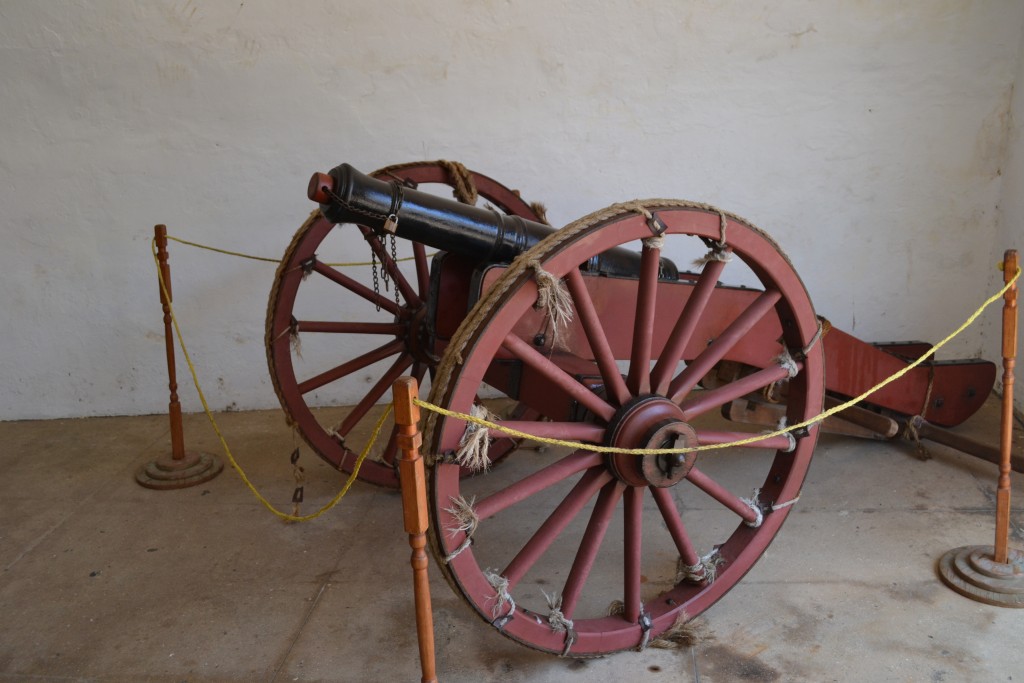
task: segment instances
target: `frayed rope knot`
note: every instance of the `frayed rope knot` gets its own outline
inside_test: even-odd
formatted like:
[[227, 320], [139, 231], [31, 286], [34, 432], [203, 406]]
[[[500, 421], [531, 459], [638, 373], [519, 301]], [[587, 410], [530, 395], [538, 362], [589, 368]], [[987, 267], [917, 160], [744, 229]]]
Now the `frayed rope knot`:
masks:
[[[516, 608], [515, 602], [508, 590], [509, 584], [509, 580], [491, 569], [484, 571], [484, 577], [496, 592], [494, 607], [492, 609], [493, 625], [500, 630], [512, 619]], [[505, 609], [507, 604], [507, 611], [503, 614], [500, 613]]]
[[752, 521], [744, 521], [745, 525], [752, 528], [756, 528], [760, 527], [764, 519], [764, 514], [761, 508], [758, 500], [760, 493], [760, 488], [755, 488], [751, 498], [740, 498], [740, 500], [754, 511], [756, 515], [755, 519]]
[[718, 242], [713, 242], [709, 252], [704, 256], [694, 261], [694, 265], [699, 267], [713, 261], [729, 262], [733, 259], [726, 240], [727, 225], [728, 221], [726, 215], [721, 211], [719, 212], [720, 226], [720, 238]]
[[542, 593], [544, 596], [549, 608], [548, 622], [553, 632], [562, 632], [566, 633], [564, 648], [560, 656], [563, 657], [567, 656], [577, 637], [573, 621], [565, 617], [561, 610], [562, 604], [562, 595], [548, 595], [542, 588]]
[[716, 248], [711, 249], [705, 256], [694, 260], [693, 265], [699, 267], [703, 266], [710, 262], [719, 261], [727, 263], [732, 260], [732, 254], [728, 250]]
[[[782, 432], [782, 436], [786, 437], [788, 442], [788, 447], [782, 452], [790, 453], [796, 450], [797, 446], [797, 440], [791, 431], [782, 431], [786, 429], [788, 420], [784, 414], [780, 419], [776, 427], [776, 432]], [[773, 434], [769, 431], [766, 431], [765, 434]]]
[[672, 649], [691, 648], [706, 639], [714, 638], [707, 630], [704, 621], [691, 621], [685, 610], [681, 610], [672, 626], [649, 643], [649, 648]]
[[683, 559], [679, 557], [676, 579], [676, 584], [685, 581], [691, 583], [705, 583], [710, 586], [716, 579], [718, 567], [725, 562], [719, 554], [719, 548], [714, 548], [711, 552], [699, 558], [698, 564], [686, 565]]
[[693, 565], [686, 565], [680, 557], [677, 575], [677, 583], [684, 581], [695, 584], [699, 584], [705, 581], [708, 575], [704, 564], [699, 561]]
[[535, 308], [544, 310], [552, 324], [554, 338], [557, 338], [559, 330], [564, 328], [572, 322], [572, 299], [564, 282], [545, 270], [537, 260], [532, 260], [526, 265], [534, 271], [538, 290], [537, 300]]
[[772, 360], [786, 370], [789, 379], [796, 377], [800, 369], [796, 361], [784, 345], [781, 353]]
[[[489, 443], [489, 434], [487, 428], [473, 423], [468, 423], [465, 432], [460, 440], [459, 447], [455, 455], [455, 462], [461, 466], [475, 472], [489, 469], [490, 462], [488, 457]], [[471, 407], [470, 416], [477, 418], [496, 422], [497, 417], [481, 405], [475, 404]]]
[[530, 208], [536, 216], [539, 222], [547, 225], [551, 225], [547, 217], [547, 211], [546, 207], [542, 202], [534, 201], [529, 204]]
[[660, 250], [663, 248], [665, 240], [663, 236], [656, 236], [654, 237], [646, 238], [642, 240], [642, 243], [645, 248], [652, 249], [656, 249]]
[[457, 498], [450, 498], [452, 506], [444, 510], [450, 513], [456, 523], [446, 528], [452, 539], [460, 533], [464, 533], [465, 537], [462, 543], [454, 550], [443, 558], [445, 564], [449, 563], [472, 544], [472, 537], [479, 525], [479, 517], [473, 508], [475, 496], [468, 501], [461, 495]]

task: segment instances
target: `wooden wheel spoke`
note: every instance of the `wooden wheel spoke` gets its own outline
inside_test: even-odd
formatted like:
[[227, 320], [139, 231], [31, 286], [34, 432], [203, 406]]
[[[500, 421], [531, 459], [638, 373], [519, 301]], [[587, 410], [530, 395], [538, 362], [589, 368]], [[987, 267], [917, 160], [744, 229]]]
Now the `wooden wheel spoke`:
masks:
[[610, 420], [615, 412], [614, 408], [534, 348], [513, 333], [509, 333], [504, 339], [503, 346], [520, 360], [544, 375], [546, 379], [564, 391], [593, 413], [606, 421]]
[[689, 392], [712, 368], [720, 360], [772, 309], [782, 294], [777, 290], [773, 289], [764, 292], [746, 309], [703, 351], [671, 382], [668, 394], [674, 402], [681, 403]]
[[423, 244], [418, 242], [413, 242], [413, 251], [415, 258], [416, 269], [418, 285], [421, 296], [427, 296], [429, 292], [429, 266], [425, 248]]
[[752, 523], [756, 522], [758, 515], [753, 509], [739, 498], [695, 467], [689, 471], [686, 478], [699, 488], [724, 506], [739, 515], [744, 521]]
[[394, 283], [408, 304], [414, 308], [421, 305], [422, 301], [403, 274], [395, 261], [387, 252], [379, 237], [369, 227], [358, 225], [359, 229], [363, 234], [371, 248]]
[[397, 446], [398, 426], [394, 425], [391, 430], [387, 444], [385, 446], [381, 455], [381, 461], [388, 465], [394, 465], [396, 455], [398, 450]]
[[780, 365], [773, 365], [714, 389], [692, 393], [690, 398], [682, 403], [683, 420], [689, 421], [711, 410], [731, 401], [766, 387], [789, 376], [789, 371]]
[[328, 279], [345, 288], [357, 295], [395, 315], [404, 315], [402, 308], [392, 300], [386, 298], [337, 270], [318, 261], [314, 264], [314, 270]]
[[[697, 430], [698, 445], [726, 444], [747, 439], [756, 435], [748, 432]], [[776, 450], [789, 451], [792, 446], [790, 439], [786, 434], [772, 437], [760, 439], [751, 443], [733, 446], [739, 448], [764, 448]]]
[[501, 574], [509, 581], [509, 589], [515, 586], [518, 582], [555, 540], [558, 536], [600, 488], [612, 480], [612, 475], [601, 468], [595, 467], [588, 470], [561, 502], [536, 531]]
[[[606, 429], [601, 426], [588, 423], [568, 422], [550, 422], [505, 420], [500, 423], [503, 427], [510, 428], [539, 437], [599, 444], [604, 440]], [[489, 433], [492, 438], [511, 438], [507, 433], [497, 429], [490, 429]]]
[[428, 366], [420, 361], [416, 361], [412, 367], [411, 373], [417, 380], [418, 384], [422, 387], [423, 380], [428, 371]]
[[347, 322], [317, 321], [298, 320], [296, 324], [296, 331], [302, 333], [360, 334], [389, 335], [397, 336], [403, 333], [407, 327], [399, 323]]
[[626, 489], [624, 497], [624, 594], [624, 618], [631, 623], [638, 622], [642, 608], [641, 599], [641, 569], [643, 522], [643, 501], [644, 487], [631, 487]]
[[629, 399], [629, 392], [619, 370], [609, 343], [592, 300], [586, 286], [584, 278], [578, 269], [571, 269], [566, 279], [578, 315], [605, 384], [609, 389], [613, 398], [618, 405], [624, 404]]
[[319, 374], [298, 384], [298, 393], [304, 394], [317, 389], [327, 384], [404, 350], [404, 341], [396, 340], [349, 361], [332, 369]]
[[722, 261], [710, 261], [704, 267], [693, 290], [682, 311], [652, 372], [651, 381], [655, 393], [663, 395], [667, 393], [669, 384], [677, 366], [682, 357], [705, 310], [726, 263]]
[[651, 349], [656, 305], [658, 277], [660, 266], [660, 248], [652, 248], [645, 242], [642, 249], [639, 279], [637, 283], [637, 303], [635, 314], [627, 386], [634, 396], [650, 392], [650, 371]]
[[474, 509], [479, 519], [484, 520], [584, 470], [602, 465], [602, 455], [595, 453], [581, 453], [577, 451], [490, 495], [475, 504]]
[[407, 353], [402, 353], [394, 363], [371, 388], [355, 407], [353, 407], [338, 429], [338, 433], [343, 436], [347, 436], [349, 432], [366, 414], [372, 406], [376, 404], [379, 400], [405, 370], [412, 365], [412, 357]]
[[672, 539], [680, 556], [685, 564], [691, 567], [695, 566], [701, 561], [686, 530], [669, 489], [657, 487], [651, 487], [651, 492]]
[[562, 611], [567, 619], [572, 619], [574, 611], [584, 586], [592, 568], [606, 531], [609, 525], [617, 502], [625, 488], [625, 484], [617, 481], [611, 481], [602, 488], [595, 505], [562, 591]]

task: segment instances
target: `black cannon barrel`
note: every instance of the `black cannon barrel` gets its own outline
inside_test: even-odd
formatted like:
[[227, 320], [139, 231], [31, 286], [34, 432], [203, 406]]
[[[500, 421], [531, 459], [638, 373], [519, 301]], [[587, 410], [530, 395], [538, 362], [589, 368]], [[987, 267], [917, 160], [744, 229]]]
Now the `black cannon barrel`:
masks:
[[[343, 163], [326, 174], [315, 173], [309, 185], [309, 197], [321, 204], [321, 212], [334, 223], [356, 223], [378, 230], [393, 229], [397, 236], [487, 263], [508, 263], [555, 231], [550, 226], [493, 210], [464, 204], [424, 192], [372, 178]], [[640, 255], [628, 249], [616, 248], [594, 257], [584, 268], [588, 272], [614, 276], [635, 276], [639, 273]], [[676, 280], [679, 272], [672, 262], [662, 258], [660, 278]], [[397, 220], [392, 227], [390, 216]]]

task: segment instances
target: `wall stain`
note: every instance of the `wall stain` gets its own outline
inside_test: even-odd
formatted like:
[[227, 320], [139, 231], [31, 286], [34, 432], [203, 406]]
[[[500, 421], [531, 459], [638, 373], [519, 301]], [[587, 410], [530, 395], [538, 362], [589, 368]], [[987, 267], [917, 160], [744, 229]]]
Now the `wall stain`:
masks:
[[994, 107], [983, 120], [975, 138], [975, 147], [970, 172], [971, 176], [992, 180], [1002, 175], [1002, 168], [1008, 158], [1013, 122], [1011, 106], [1015, 86], [1011, 84], [1006, 88]]
[[177, 83], [186, 80], [190, 75], [190, 69], [184, 65], [179, 63], [168, 63], [162, 62], [157, 64], [157, 73], [160, 80], [166, 83]]

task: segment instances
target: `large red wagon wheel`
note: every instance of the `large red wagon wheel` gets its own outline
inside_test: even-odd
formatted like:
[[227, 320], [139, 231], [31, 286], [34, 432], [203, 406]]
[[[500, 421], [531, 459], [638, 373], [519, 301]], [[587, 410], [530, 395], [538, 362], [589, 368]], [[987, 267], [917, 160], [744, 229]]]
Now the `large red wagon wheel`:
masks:
[[[284, 412], [306, 441], [322, 459], [341, 471], [351, 472], [379, 408], [378, 403], [398, 376], [409, 373], [421, 381], [436, 363], [426, 329], [429, 265], [424, 244], [399, 240], [398, 249], [412, 254], [407, 264], [400, 262], [377, 233], [363, 226], [352, 226], [361, 232], [380, 265], [380, 284], [370, 287], [370, 267], [344, 269], [330, 265], [331, 261], [347, 262], [369, 260], [369, 251], [348, 251], [351, 244], [336, 234], [336, 227], [316, 210], [295, 234], [279, 265], [269, 300], [266, 327], [266, 344], [270, 375]], [[415, 186], [438, 184], [456, 188], [456, 196], [465, 201], [468, 189], [474, 187], [479, 196], [503, 211], [537, 221], [537, 214], [516, 193], [492, 179], [448, 162], [425, 162], [387, 167], [372, 174], [374, 178], [398, 181]], [[391, 425], [360, 470], [359, 478], [385, 487], [399, 486], [393, 465], [397, 450], [394, 429]], [[332, 306], [332, 299], [363, 306], [355, 312]], [[349, 411], [332, 404], [355, 404]], [[328, 242], [335, 239], [331, 252]]]
[[[823, 358], [818, 323], [806, 290], [787, 258], [765, 234], [738, 218], [704, 206], [665, 200], [616, 206], [585, 218], [552, 235], [519, 259], [494, 283], [454, 337], [431, 387], [433, 403], [468, 414], [479, 386], [498, 368], [519, 363], [545, 401], [554, 394], [569, 398], [577, 409], [543, 423], [506, 422], [528, 433], [625, 448], [681, 447], [730, 442], [751, 434], [730, 432], [716, 412], [731, 399], [788, 380], [787, 418], [792, 425], [818, 414], [823, 400]], [[465, 421], [430, 414], [427, 443], [439, 456], [432, 475], [432, 540], [448, 580], [484, 619], [524, 645], [553, 653], [588, 656], [643, 646], [683, 616], [692, 618], [713, 604], [751, 568], [776, 534], [800, 491], [817, 438], [817, 429], [764, 439], [752, 445], [684, 455], [603, 455], [584, 448], [556, 455], [518, 452], [486, 475], [461, 479], [449, 456], [467, 429]], [[567, 284], [576, 320], [561, 333], [563, 343], [538, 346], [536, 264]], [[599, 252], [630, 243], [642, 252], [639, 278], [625, 281], [585, 275], [578, 268]], [[686, 257], [710, 255], [700, 270], [670, 283], [659, 279], [658, 256]], [[711, 389], [700, 388], [699, 381], [721, 360], [737, 360], [757, 371]], [[717, 283], [732, 273], [744, 287], [730, 288]]]

